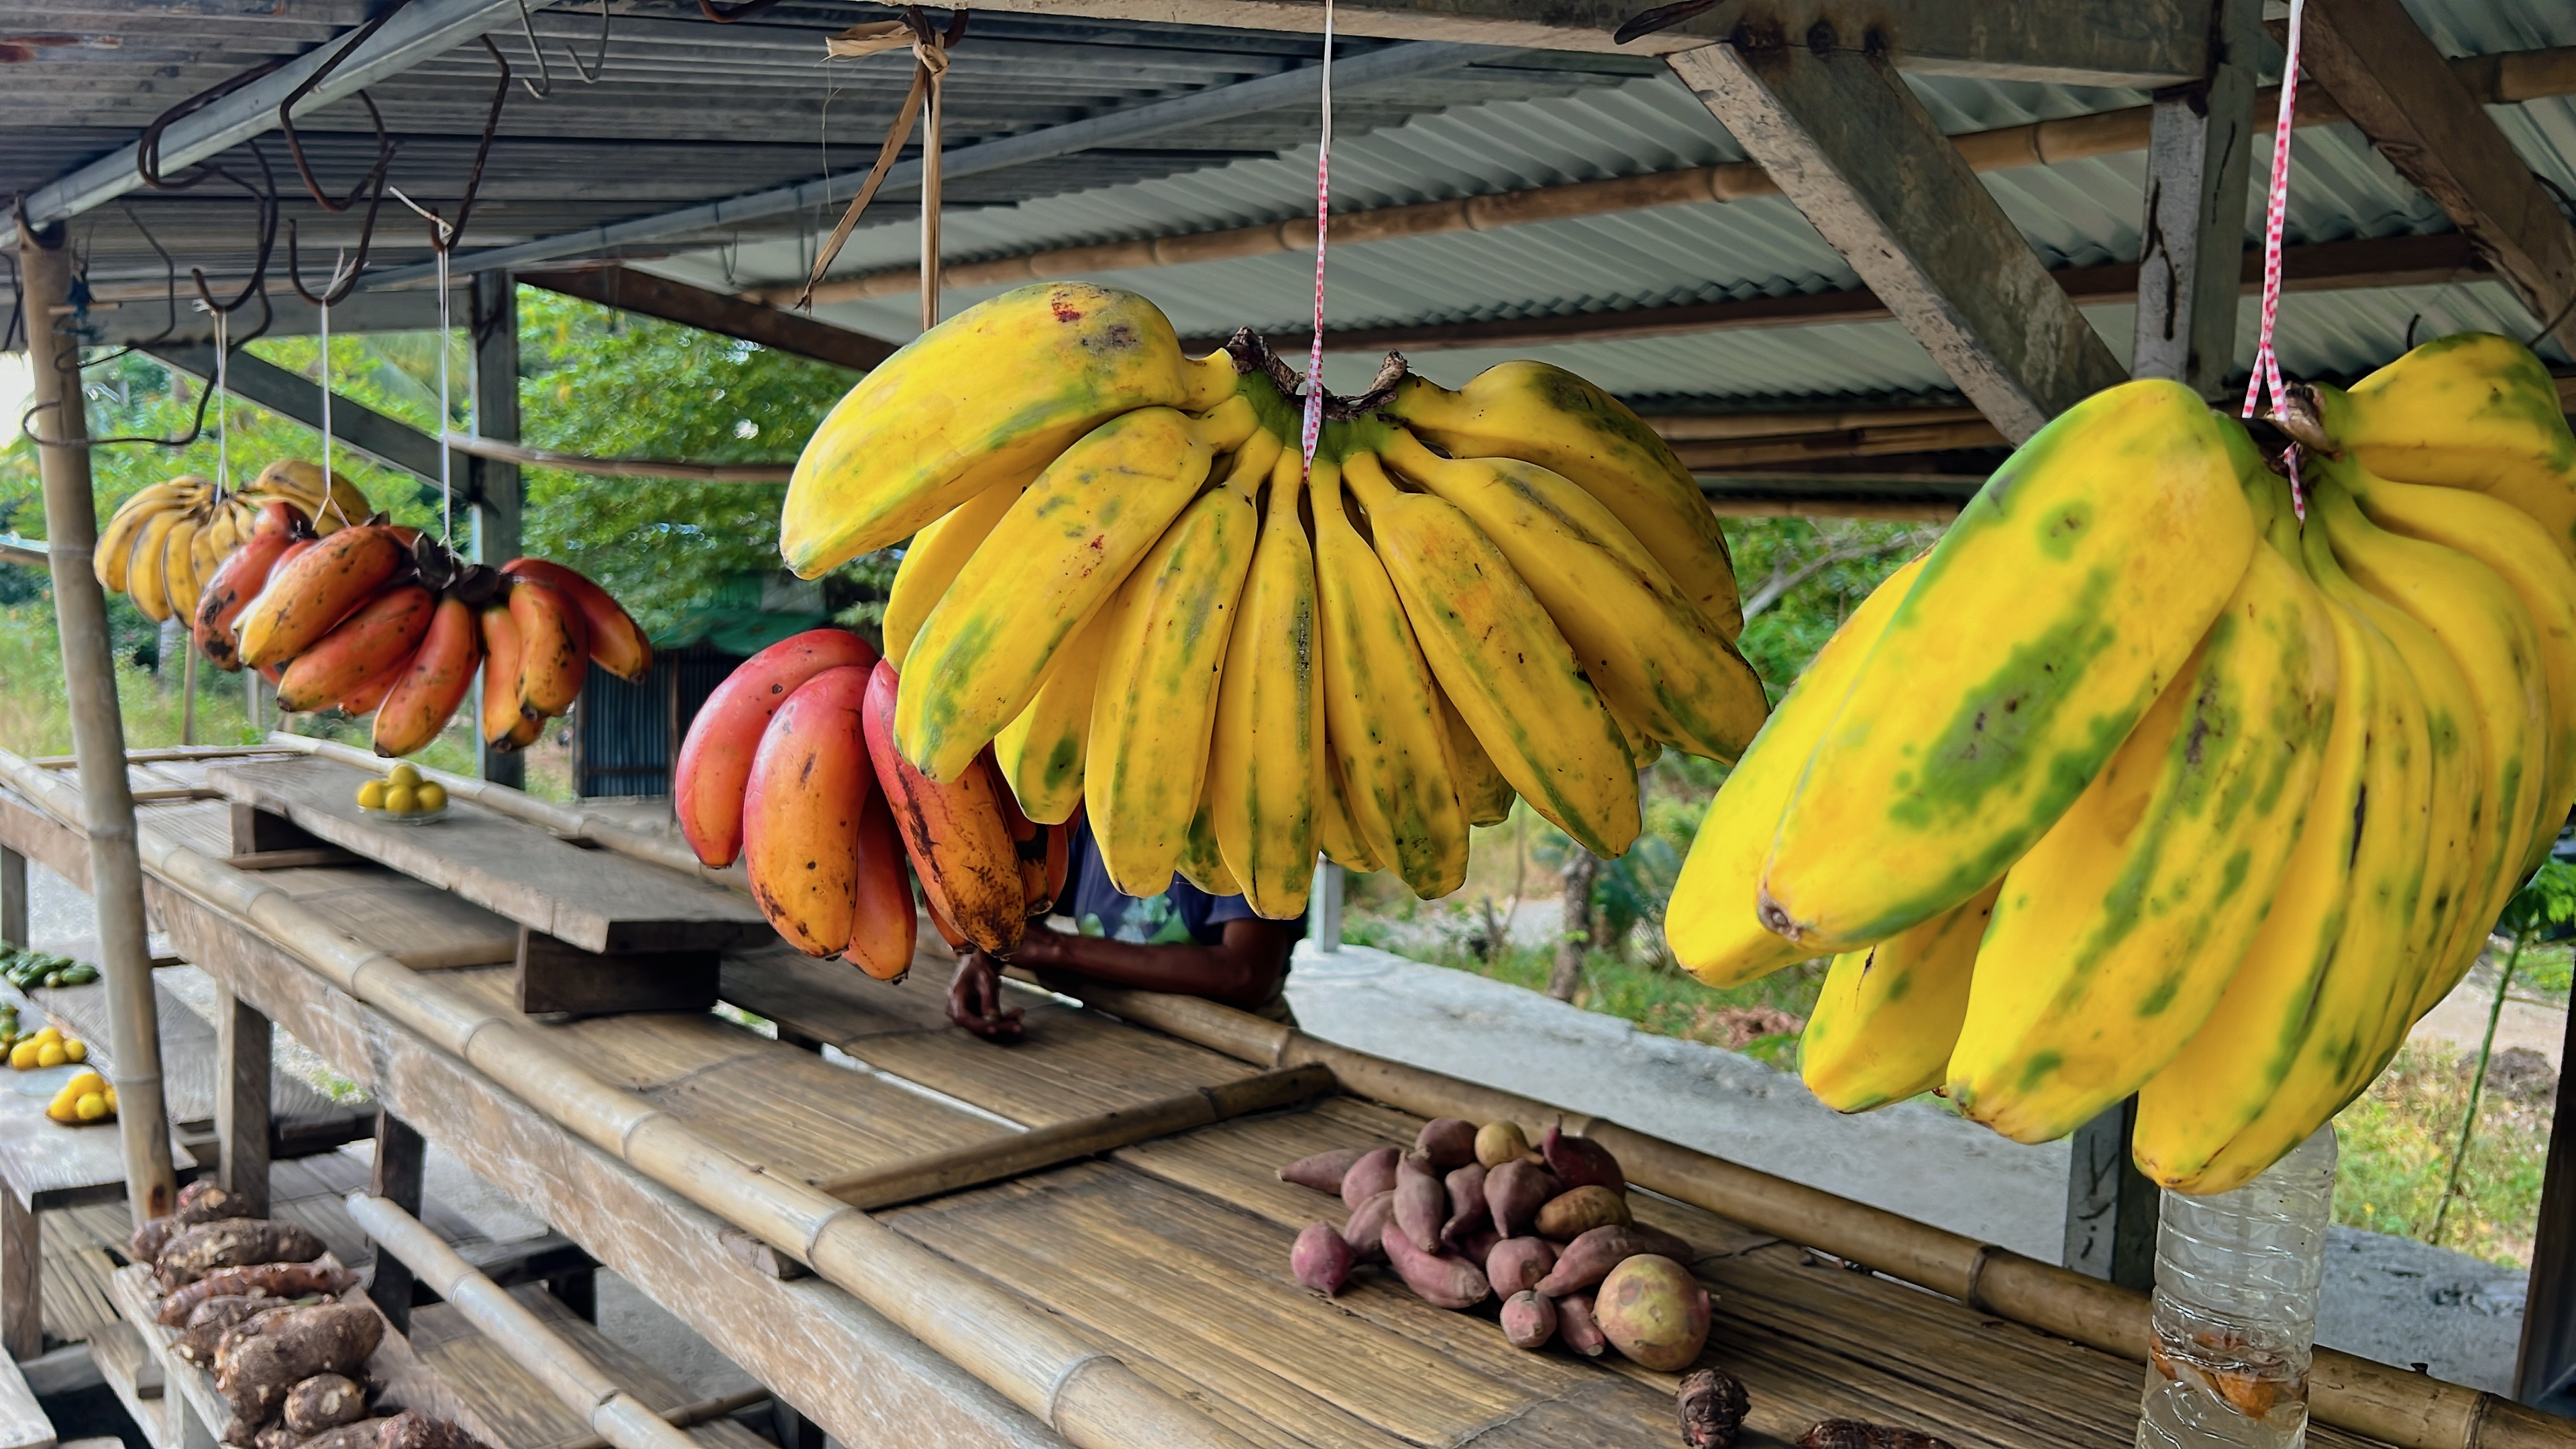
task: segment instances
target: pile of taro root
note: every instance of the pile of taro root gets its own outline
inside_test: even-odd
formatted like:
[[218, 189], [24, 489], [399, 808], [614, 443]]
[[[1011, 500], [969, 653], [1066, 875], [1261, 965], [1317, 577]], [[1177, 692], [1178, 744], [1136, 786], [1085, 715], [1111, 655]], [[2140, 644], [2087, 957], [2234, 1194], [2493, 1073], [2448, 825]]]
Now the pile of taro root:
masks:
[[485, 1449], [454, 1422], [373, 1404], [378, 1394], [365, 1379], [366, 1365], [381, 1341], [385, 1321], [370, 1304], [338, 1302], [358, 1276], [326, 1260], [323, 1242], [298, 1224], [233, 1215], [231, 1195], [203, 1180], [182, 1189], [174, 1212], [136, 1229], [129, 1244], [132, 1261], [150, 1264], [164, 1291], [157, 1322], [180, 1331], [172, 1350], [179, 1358], [212, 1372], [233, 1413], [225, 1442], [257, 1449]]
[[[1634, 1220], [1621, 1167], [1606, 1147], [1551, 1126], [1534, 1151], [1518, 1123], [1439, 1118], [1424, 1124], [1412, 1148], [1342, 1149], [1316, 1154], [1278, 1169], [1282, 1181], [1341, 1196], [1350, 1213], [1341, 1229], [1319, 1219], [1300, 1231], [1291, 1250], [1291, 1273], [1299, 1285], [1333, 1297], [1361, 1264], [1384, 1264], [1415, 1294], [1436, 1307], [1470, 1311], [1500, 1297], [1499, 1328], [1514, 1347], [1538, 1351], [1553, 1342], [1590, 1357], [1611, 1348], [1647, 1369], [1678, 1374], [1699, 1358], [1710, 1331], [1712, 1298], [1685, 1266], [1697, 1255], [1685, 1240]], [[1677, 1388], [1681, 1441], [1689, 1449], [1730, 1449], [1750, 1406], [1742, 1383], [1718, 1368], [1687, 1374]], [[1950, 1449], [1943, 1441], [1914, 1431], [1838, 1419], [1817, 1423], [1798, 1441], [1802, 1449]]]

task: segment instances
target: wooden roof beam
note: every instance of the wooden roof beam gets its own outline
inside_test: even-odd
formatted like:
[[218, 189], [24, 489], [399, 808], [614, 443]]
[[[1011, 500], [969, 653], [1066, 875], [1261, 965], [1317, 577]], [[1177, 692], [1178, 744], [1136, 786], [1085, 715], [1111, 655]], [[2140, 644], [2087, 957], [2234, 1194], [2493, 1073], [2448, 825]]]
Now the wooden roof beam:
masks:
[[2563, 346], [2576, 350], [2576, 231], [2494, 122], [2397, 0], [2314, 0], [2305, 8], [2304, 65], [2396, 169], [2433, 198]]
[[753, 302], [613, 264], [600, 268], [517, 273], [519, 282], [602, 305], [679, 323], [864, 373], [899, 350], [897, 344], [757, 302]]
[[1668, 55], [1667, 62], [1986, 417], [2014, 442], [2026, 438], [2078, 400], [2127, 379], [2129, 371], [2096, 334], [1953, 144], [1883, 56], [1813, 33], [1798, 44], [1748, 48], [1722, 44]]

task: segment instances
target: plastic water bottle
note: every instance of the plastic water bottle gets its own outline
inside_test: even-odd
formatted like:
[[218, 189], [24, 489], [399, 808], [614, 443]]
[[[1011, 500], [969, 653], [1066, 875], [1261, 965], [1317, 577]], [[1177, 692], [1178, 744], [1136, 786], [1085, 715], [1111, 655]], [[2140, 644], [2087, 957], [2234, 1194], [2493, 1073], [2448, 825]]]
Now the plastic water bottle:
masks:
[[2337, 1159], [2337, 1141], [2328, 1125], [2247, 1185], [2215, 1196], [2163, 1193], [2153, 1298], [2151, 1355], [2135, 1449], [2195, 1449], [2230, 1445], [2237, 1449], [2295, 1449], [2304, 1443], [2315, 1320]]

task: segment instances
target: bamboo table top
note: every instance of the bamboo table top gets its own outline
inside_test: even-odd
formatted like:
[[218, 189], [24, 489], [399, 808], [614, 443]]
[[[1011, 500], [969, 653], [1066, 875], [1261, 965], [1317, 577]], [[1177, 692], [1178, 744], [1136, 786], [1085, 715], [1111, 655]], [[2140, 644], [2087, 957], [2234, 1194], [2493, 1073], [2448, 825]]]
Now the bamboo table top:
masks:
[[[1466, 1445], [1503, 1449], [1672, 1444], [1674, 1375], [1505, 1344], [1491, 1314], [1438, 1311], [1368, 1272], [1332, 1302], [1301, 1291], [1288, 1278], [1289, 1242], [1308, 1220], [1342, 1220], [1339, 1201], [1276, 1181], [1276, 1165], [1323, 1148], [1411, 1142], [1420, 1120], [1351, 1096], [1328, 1095], [1301, 1107], [1241, 1118], [876, 1214], [904, 1236], [1015, 1292], [1254, 1443], [1279, 1446]], [[941, 1004], [949, 961], [929, 932], [910, 979], [890, 986], [774, 946], [726, 956], [723, 1001], [771, 1025], [753, 1030], [719, 1013], [614, 1016], [540, 1024], [595, 1075], [649, 1098], [746, 1163], [808, 1183], [1244, 1079], [1257, 1071], [1242, 1061], [1043, 996], [1027, 995], [1027, 1043], [998, 1048], [946, 1026]], [[1688, 1239], [1717, 1306], [1706, 1362], [1740, 1376], [1753, 1402], [1745, 1444], [1788, 1445], [1820, 1417], [1851, 1417], [1922, 1428], [1963, 1449], [2129, 1445], [2144, 1368], [1757, 1234], [1698, 1209], [1636, 1192], [1639, 1216]], [[830, 1402], [872, 1368], [779, 1349], [806, 1329], [773, 1323], [737, 1330], [724, 1296], [692, 1244], [639, 1222], [630, 1234], [591, 1204], [564, 1199], [562, 1228], [802, 1406]], [[300, 899], [343, 901], [409, 885], [393, 872], [362, 867], [270, 871], [263, 881]], [[508, 1140], [518, 1129], [445, 1142], [496, 1182], [570, 1149]], [[255, 950], [208, 952], [247, 994], [283, 1002], [312, 990], [259, 964]], [[437, 979], [481, 1008], [510, 1012], [510, 970], [464, 966]], [[332, 1038], [315, 1011], [312, 1045], [360, 1079], [386, 1049], [357, 1031]], [[1054, 1442], [1002, 1427], [911, 1442]], [[201, 829], [176, 817], [224, 807], [174, 804], [150, 810], [146, 828]], [[829, 1286], [807, 1278], [784, 1300], [823, 1314]], [[2318, 1425], [2310, 1440], [2331, 1449], [2373, 1443]], [[351, 916], [353, 936], [391, 950], [384, 928]], [[486, 1084], [492, 1103], [470, 1109], [500, 1122], [507, 1095]]]

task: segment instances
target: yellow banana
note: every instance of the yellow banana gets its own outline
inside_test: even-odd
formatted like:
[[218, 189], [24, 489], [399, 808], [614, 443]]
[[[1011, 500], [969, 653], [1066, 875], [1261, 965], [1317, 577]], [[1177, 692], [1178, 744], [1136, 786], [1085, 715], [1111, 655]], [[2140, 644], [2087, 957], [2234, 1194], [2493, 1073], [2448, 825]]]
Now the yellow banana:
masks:
[[[2306, 1136], [2298, 1124], [2331, 1109], [2332, 1079], [2360, 1052], [2359, 1033], [2395, 977], [2425, 857], [2430, 799], [2429, 744], [2420, 695], [2385, 636], [2358, 612], [2327, 596], [2337, 650], [2336, 702], [2307, 819], [2284, 869], [2268, 915], [2205, 1024], [2141, 1089], [2131, 1151], [2140, 1171], [2161, 1185], [2187, 1191], [2215, 1191], [2238, 1185], [2272, 1160], [2253, 1161], [2258, 1141], [2288, 1148]], [[2212, 1164], [2269, 1111], [2273, 1119], [2212, 1177]], [[2296, 526], [2282, 522], [2272, 528], [2273, 548], [2291, 553], [2301, 548]]]
[[2327, 452], [2347, 453], [2371, 472], [2396, 481], [2479, 490], [2514, 505], [2531, 515], [2561, 552], [2576, 558], [2576, 435], [2571, 435], [2554, 382], [2537, 356], [2509, 337], [2465, 332], [2428, 341], [2344, 391], [2322, 383], [2294, 390], [2281, 419], [2286, 430]]
[[1151, 897], [1167, 889], [1203, 798], [1216, 692], [1258, 529], [1252, 506], [1234, 489], [1217, 487], [1194, 502], [1141, 559], [1120, 590], [1115, 628], [1104, 643], [1094, 703], [1084, 787], [1089, 819], [1109, 878], [1130, 896]]
[[889, 594], [883, 621], [884, 657], [901, 669], [921, 625], [975, 551], [1017, 499], [1018, 491], [999, 485], [973, 497], [917, 533], [906, 548]]
[[2554, 845], [2559, 827], [2576, 807], [2576, 570], [2526, 513], [2496, 499], [2466, 491], [2392, 482], [2356, 467], [2341, 475], [2368, 518], [2389, 531], [2451, 548], [2487, 566], [2514, 591], [2535, 625], [2546, 679], [2551, 724], [2544, 778], [2531, 847], [2516, 869], [2516, 880], [2529, 876]]
[[1343, 460], [1343, 475], [1366, 510], [1376, 547], [1432, 674], [1501, 773], [1532, 806], [1597, 856], [1614, 857], [1628, 849], [1639, 827], [1635, 768], [1624, 735], [1545, 609], [1499, 550], [1457, 506], [1439, 498], [1397, 490], [1372, 452], [1353, 450]]
[[1831, 637], [1787, 692], [1712, 800], [1677, 879], [1665, 917], [1666, 938], [1677, 960], [1708, 986], [1724, 988], [1750, 981], [1817, 954], [1763, 926], [1756, 907], [1761, 875], [1780, 819], [1813, 750], [1896, 612], [1927, 566], [1928, 553], [1899, 568], [1874, 590]]
[[335, 471], [326, 480], [319, 465], [302, 459], [281, 458], [266, 466], [246, 494], [285, 497], [304, 513], [318, 535], [326, 536], [345, 526], [362, 523], [373, 513], [371, 504], [362, 491]]
[[2336, 658], [2333, 626], [2314, 587], [2273, 548], [2257, 546], [2237, 588], [2194, 655], [2074, 804], [2010, 870], [1978, 956], [1965, 1019], [1949, 1064], [1948, 1093], [1961, 1112], [2020, 1142], [2052, 1141], [2132, 1093], [2200, 1029], [2255, 938], [2306, 816], [2332, 722]]
[[171, 618], [173, 610], [168, 591], [165, 558], [168, 541], [187, 516], [181, 509], [174, 507], [154, 512], [134, 538], [126, 571], [127, 594], [137, 608], [156, 623]]
[[204, 574], [200, 572], [199, 561], [203, 547], [204, 525], [194, 515], [183, 517], [172, 530], [164, 547], [163, 562], [163, 590], [173, 614], [184, 619], [192, 619], [197, 601], [201, 594]]
[[2486, 566], [2451, 549], [2388, 533], [2368, 521], [2340, 481], [2355, 465], [2320, 459], [2311, 511], [2325, 528], [2329, 545], [2354, 581], [2428, 629], [2459, 668], [2472, 725], [2480, 736], [2483, 773], [2474, 790], [2472, 825], [2478, 844], [2476, 863], [2453, 933], [2435, 954], [2440, 968], [2428, 973], [2407, 1020], [2432, 1008], [2476, 958], [2506, 901], [2521, 883], [2521, 863], [2530, 854], [2547, 769], [2548, 699], [2538, 630], [2512, 590]]
[[94, 573], [103, 587], [112, 592], [127, 592], [129, 563], [136, 537], [157, 514], [184, 506], [192, 484], [201, 481], [191, 474], [179, 478], [151, 484], [131, 495], [114, 512], [101, 532], [94, 550]]
[[1300, 458], [1264, 430], [1273, 452], [1262, 529], [1241, 599], [1219, 692], [1209, 763], [1211, 826], [1222, 863], [1257, 914], [1281, 920], [1303, 912], [1310, 891], [1316, 850], [1317, 758], [1323, 747], [1314, 551], [1300, 516]]
[[781, 554], [799, 577], [814, 578], [857, 555], [898, 541], [993, 486], [1024, 486], [1079, 440], [1119, 415], [1144, 407], [1213, 406], [1229, 388], [1192, 403], [1196, 373], [1183, 361], [1170, 323], [1152, 303], [1134, 294], [1077, 282], [1048, 282], [1019, 288], [973, 306], [924, 333], [866, 375], [830, 412], [809, 440], [794, 470], [781, 519]]
[[1391, 429], [1381, 450], [1398, 475], [1460, 508], [1493, 542], [1548, 612], [1608, 704], [1649, 737], [1694, 754], [1731, 761], [1739, 757], [1769, 711], [1761, 680], [1720, 631], [1623, 524], [1595, 498], [1544, 467], [1511, 459], [1443, 459], [1401, 429]]
[[228, 497], [214, 505], [201, 531], [202, 547], [210, 552], [200, 554], [200, 573], [209, 578], [223, 559], [248, 536], [238, 528], [239, 514]]
[[[1448, 771], [1445, 733], [1433, 693], [1432, 676], [1385, 565], [1348, 519], [1342, 489], [1338, 437], [1328, 437], [1314, 460], [1309, 482], [1318, 582], [1319, 647], [1328, 743], [1339, 793], [1358, 846], [1425, 899], [1447, 894], [1465, 882], [1469, 832]], [[1324, 821], [1318, 791], [1319, 845], [1338, 860], [1337, 821]]]
[[1520, 359], [1488, 368], [1455, 393], [1416, 376], [1399, 383], [1383, 410], [1454, 456], [1518, 458], [1564, 475], [1601, 502], [1652, 553], [1685, 596], [1732, 642], [1742, 630], [1741, 604], [1724, 537], [1695, 481], [1660, 436], [1623, 403], [1580, 377], [1548, 364]]
[[2002, 882], [1965, 903], [1886, 941], [1835, 957], [1801, 1040], [1800, 1065], [1803, 1080], [1819, 1099], [1839, 1112], [1862, 1112], [1940, 1087], [1966, 1010], [1972, 969]]
[[1223, 860], [1214, 830], [1212, 808], [1207, 792], [1203, 789], [1200, 801], [1190, 820], [1182, 850], [1176, 865], [1180, 874], [1200, 889], [1212, 895], [1223, 896], [1245, 895], [1244, 891]]
[[2243, 575], [2255, 544], [2254, 522], [2218, 419], [2193, 392], [2171, 381], [2139, 380], [2108, 389], [2067, 410], [2018, 449], [1981, 489], [1939, 543], [1811, 758], [1764, 870], [1763, 921], [1813, 953], [1837, 952], [1889, 936], [1961, 902], [1997, 878], [2066, 811], [2181, 667]]
[[1462, 806], [1470, 826], [1492, 826], [1507, 819], [1516, 795], [1509, 782], [1494, 765], [1452, 701], [1434, 680], [1435, 696], [1440, 706], [1448, 749], [1447, 763]]
[[1316, 695], [1316, 721], [1313, 736], [1319, 743], [1314, 755], [1313, 826], [1316, 849], [1322, 855], [1349, 870], [1367, 875], [1388, 868], [1361, 836], [1351, 814], [1336, 752], [1323, 723], [1324, 692], [1319, 679]]
[[1217, 451], [1237, 445], [1257, 426], [1251, 404], [1238, 395], [1200, 421], [1168, 407], [1144, 407], [1112, 418], [1073, 443], [1018, 497], [924, 621], [902, 671], [895, 718], [895, 741], [905, 757], [934, 781], [951, 782], [1032, 699], [1057, 649], [1107, 602], [1139, 559], [1199, 492]]
[[998, 767], [1025, 816], [1033, 822], [1052, 825], [1067, 822], [1082, 802], [1094, 695], [1103, 645], [1114, 628], [1114, 606], [1104, 608], [1057, 651], [1037, 692], [1013, 722], [997, 735], [993, 743]]

